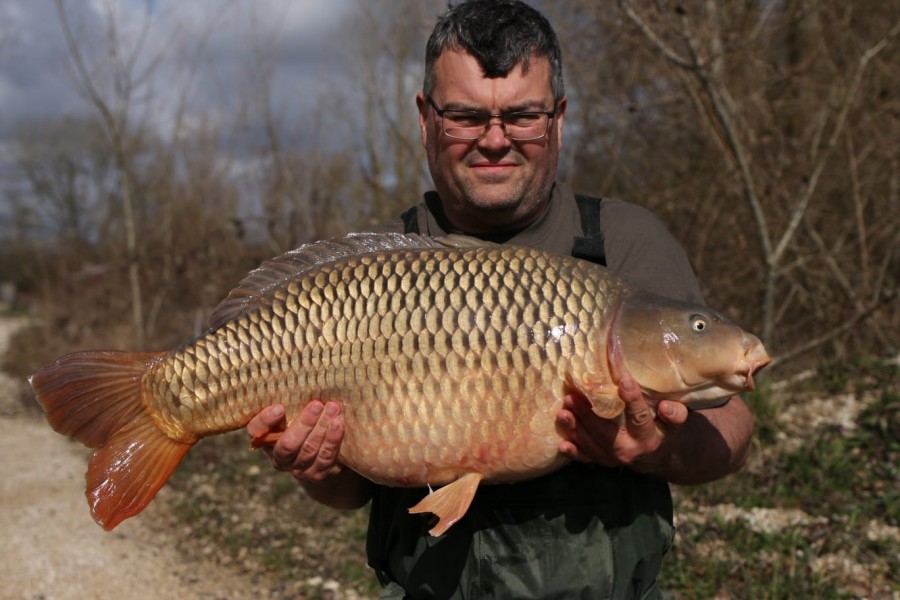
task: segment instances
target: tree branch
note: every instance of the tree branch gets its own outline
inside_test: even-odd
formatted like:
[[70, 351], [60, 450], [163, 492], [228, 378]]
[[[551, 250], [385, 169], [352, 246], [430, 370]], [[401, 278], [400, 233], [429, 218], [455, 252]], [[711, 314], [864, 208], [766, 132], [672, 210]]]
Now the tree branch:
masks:
[[784, 353], [776, 355], [773, 359], [771, 365], [773, 366], [782, 364], [799, 356], [836, 338], [857, 326], [857, 324], [870, 316], [881, 307], [890, 303], [892, 299], [889, 295], [884, 297], [880, 297], [845, 321], [839, 326], [824, 334], [812, 339], [807, 342]]

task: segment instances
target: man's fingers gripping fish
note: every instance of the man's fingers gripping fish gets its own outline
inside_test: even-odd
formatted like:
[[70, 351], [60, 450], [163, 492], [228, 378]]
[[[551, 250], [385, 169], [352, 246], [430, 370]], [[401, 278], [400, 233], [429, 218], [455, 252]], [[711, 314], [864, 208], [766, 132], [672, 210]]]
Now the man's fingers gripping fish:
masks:
[[[52, 427], [94, 449], [87, 473], [87, 497], [94, 519], [107, 530], [143, 510], [192, 446], [203, 437], [243, 428], [251, 417], [270, 404], [283, 403], [290, 419], [312, 398], [340, 401], [346, 426], [338, 462], [378, 483], [393, 486], [443, 486], [410, 510], [436, 514], [435, 536], [442, 533], [464, 515], [479, 484], [512, 482], [539, 476], [564, 466], [555, 419], [566, 393], [584, 396], [598, 415], [613, 418], [623, 411], [616, 385], [622, 373], [629, 372], [652, 402], [667, 398], [698, 407], [713, 406], [753, 386], [753, 374], [770, 360], [760, 341], [709, 308], [670, 301], [636, 290], [597, 265], [528, 248], [494, 245], [462, 237], [438, 239], [394, 234], [360, 234], [308, 245], [268, 262], [249, 274], [215, 311], [207, 334], [173, 350], [160, 352], [84, 352], [65, 355], [29, 379]], [[274, 443], [276, 433], [259, 442]]]

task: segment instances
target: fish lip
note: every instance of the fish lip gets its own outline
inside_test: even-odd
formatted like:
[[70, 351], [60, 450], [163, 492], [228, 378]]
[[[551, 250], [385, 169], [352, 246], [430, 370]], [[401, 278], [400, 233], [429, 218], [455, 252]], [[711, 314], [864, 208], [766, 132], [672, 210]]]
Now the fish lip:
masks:
[[754, 370], [750, 368], [747, 373], [744, 385], [744, 389], [747, 391], [755, 391], [756, 385], [753, 376]]
[[754, 338], [756, 342], [748, 351], [745, 356], [747, 367], [745, 378], [745, 390], [752, 391], [756, 389], [754, 375], [758, 374], [761, 370], [771, 363], [772, 359], [761, 342], [756, 338]]
[[752, 391], [756, 389], [756, 385], [754, 377], [757, 374], [767, 365], [772, 361], [769, 359], [764, 362], [755, 361], [750, 363], [746, 373], [745, 388], [748, 391]]
[[747, 381], [750, 390], [756, 389], [755, 384], [752, 377], [767, 367], [766, 366], [772, 363], [772, 358], [760, 341], [753, 349], [748, 358], [748, 363], [750, 368], [747, 374]]

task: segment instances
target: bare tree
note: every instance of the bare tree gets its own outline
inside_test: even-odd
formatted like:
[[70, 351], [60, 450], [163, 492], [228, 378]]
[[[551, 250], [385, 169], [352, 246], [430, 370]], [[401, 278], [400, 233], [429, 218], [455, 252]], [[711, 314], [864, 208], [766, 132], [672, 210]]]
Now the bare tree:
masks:
[[[158, 57], [141, 63], [150, 23], [151, 2], [145, 3], [145, 16], [141, 28], [130, 45], [126, 44], [117, 17], [115, 4], [110, 0], [102, 3], [105, 32], [105, 54], [101, 57], [88, 57], [73, 30], [64, 0], [54, 0], [58, 17], [63, 33], [68, 53], [70, 71], [79, 92], [98, 114], [116, 165], [123, 212], [123, 220], [132, 309], [132, 326], [137, 345], [143, 346], [145, 337], [143, 300], [140, 275], [137, 233], [137, 222], [131, 164], [134, 149], [132, 145], [138, 136], [139, 128], [133, 115], [135, 99], [141, 88], [147, 84], [157, 64]], [[101, 83], [101, 76], [109, 79]]]
[[587, 151], [571, 160], [576, 178], [600, 192], [625, 194], [663, 213], [691, 251], [713, 302], [724, 306], [744, 320], [757, 323], [765, 339], [779, 348], [782, 361], [828, 343], [836, 357], [853, 349], [890, 348], [896, 341], [897, 310], [885, 301], [895, 294], [897, 254], [896, 165], [897, 114], [889, 108], [898, 86], [887, 74], [896, 61], [900, 23], [900, 9], [886, 4], [873, 11], [835, 1], [719, 3], [705, 0], [678, 3], [620, 0], [612, 11], [585, 2], [577, 7], [575, 55], [588, 59], [574, 62], [575, 99], [570, 119]]
[[414, 96], [421, 88], [424, 63], [424, 42], [436, 16], [446, 5], [441, 2], [392, 1], [379, 0], [375, 2], [359, 2], [360, 11], [357, 20], [348, 25], [347, 39], [354, 40], [347, 48], [353, 86], [344, 106], [348, 118], [354, 119], [354, 138], [361, 148], [358, 167], [361, 178], [358, 201], [369, 206], [370, 221], [377, 222], [396, 217], [403, 208], [416, 201], [430, 181], [425, 166], [417, 124]]
[[43, 123], [31, 122], [19, 127], [12, 143], [12, 152], [17, 170], [17, 176], [32, 200], [19, 205], [20, 214], [27, 214], [33, 228], [39, 228], [44, 236], [50, 235], [59, 245], [70, 249], [74, 255], [80, 255], [95, 240], [104, 234], [109, 225], [110, 212], [100, 199], [108, 194], [114, 169], [111, 156], [107, 151], [102, 132], [94, 120], [65, 119], [58, 122]]

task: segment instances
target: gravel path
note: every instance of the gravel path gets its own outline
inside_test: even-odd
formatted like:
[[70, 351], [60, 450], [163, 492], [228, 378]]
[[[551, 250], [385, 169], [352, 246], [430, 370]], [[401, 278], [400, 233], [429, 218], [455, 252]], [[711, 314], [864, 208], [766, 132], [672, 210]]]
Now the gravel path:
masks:
[[[0, 372], [0, 501], [0, 537], [3, 541], [3, 550], [0, 554], [0, 600], [80, 600], [88, 598], [100, 600], [156, 600], [162, 598], [232, 600], [261, 597], [258, 590], [254, 593], [250, 582], [218, 566], [184, 559], [178, 552], [178, 538], [171, 532], [154, 530], [137, 519], [127, 521], [108, 534], [92, 521], [84, 495], [84, 475], [88, 454], [86, 449], [51, 430], [35, 411], [25, 410], [19, 400], [25, 383], [13, 380]], [[22, 321], [0, 317], [0, 356], [5, 352], [9, 338]], [[151, 505], [146, 512], [165, 509], [158, 505]]]

